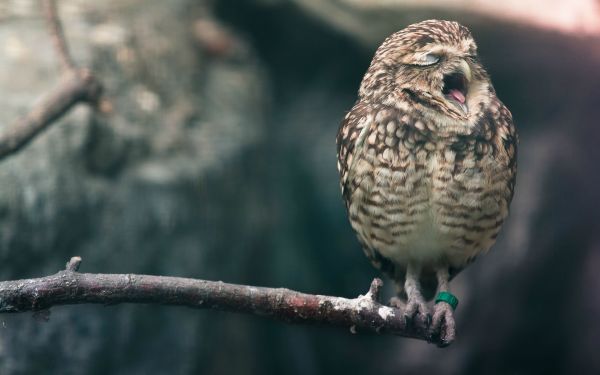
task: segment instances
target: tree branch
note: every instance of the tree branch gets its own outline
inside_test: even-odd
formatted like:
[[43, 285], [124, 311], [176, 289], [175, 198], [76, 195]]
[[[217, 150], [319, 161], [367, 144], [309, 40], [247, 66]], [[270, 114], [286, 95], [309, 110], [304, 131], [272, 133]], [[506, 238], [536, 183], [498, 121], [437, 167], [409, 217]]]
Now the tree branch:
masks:
[[0, 136], [0, 159], [15, 153], [25, 146], [38, 134], [69, 111], [72, 107], [81, 102], [99, 106], [102, 89], [100, 82], [95, 78], [89, 70], [78, 68], [70, 56], [60, 21], [57, 15], [55, 0], [43, 0], [45, 15], [53, 43], [64, 71], [63, 78], [57, 86], [25, 116], [7, 127]]
[[396, 335], [431, 341], [427, 328], [414, 321], [408, 326], [402, 310], [383, 305], [378, 300], [380, 290], [383, 284], [380, 279], [374, 279], [367, 295], [352, 299], [330, 296], [305, 294], [288, 289], [257, 287], [186, 278], [128, 274], [93, 274], [76, 272], [82, 259], [74, 256], [67, 264], [66, 269], [54, 275], [40, 278], [0, 282], [0, 313], [15, 313], [29, 311], [44, 311], [53, 306], [89, 303], [98, 304], [138, 303], [185, 306], [193, 308], [210, 309], [258, 315], [289, 323], [330, 325], [350, 328], [352, 333], [367, 332]]
[[42, 0], [42, 5], [44, 9], [44, 13], [45, 17], [53, 44], [61, 63], [62, 67], [65, 71], [75, 71], [77, 68], [75, 63], [69, 51], [68, 44], [66, 40], [60, 19], [57, 13], [56, 0]]
[[25, 146], [37, 135], [51, 124], [69, 111], [72, 107], [81, 102], [95, 103], [99, 98], [101, 91], [101, 85], [88, 70], [80, 70], [67, 74], [55, 88], [25, 116], [12, 124], [0, 134], [0, 159], [10, 155], [18, 151]]

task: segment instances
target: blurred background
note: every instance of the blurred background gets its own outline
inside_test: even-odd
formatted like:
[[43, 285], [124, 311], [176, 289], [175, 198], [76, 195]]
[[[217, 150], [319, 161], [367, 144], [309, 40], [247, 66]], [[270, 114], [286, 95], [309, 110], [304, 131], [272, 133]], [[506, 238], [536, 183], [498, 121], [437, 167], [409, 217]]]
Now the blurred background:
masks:
[[[494, 249], [457, 277], [451, 286], [462, 302], [457, 310], [458, 340], [446, 350], [414, 340], [385, 336], [355, 336], [342, 329], [288, 325], [251, 316], [160, 306], [78, 306], [54, 308], [48, 322], [41, 322], [26, 314], [0, 316], [0, 374], [431, 374], [503, 374], [600, 373], [600, 210], [600, 72], [600, 3], [596, 0], [561, 1], [423, 0], [170, 0], [62, 0], [58, 5], [76, 62], [92, 67], [105, 86], [114, 111], [109, 115], [99, 115], [82, 106], [51, 127], [17, 155], [0, 161], [0, 278], [6, 280], [55, 274], [73, 254], [83, 256], [82, 272], [162, 274], [293, 289], [305, 292], [353, 297], [365, 292], [376, 273], [363, 255], [348, 222], [339, 192], [335, 158], [335, 136], [340, 120], [355, 101], [358, 86], [374, 52], [386, 36], [413, 22], [429, 18], [456, 19], [472, 29], [499, 96], [512, 111], [520, 132], [519, 171], [511, 215]], [[27, 110], [60, 79], [60, 70], [37, 0], [1, 0], [0, 9], [0, 132]]]

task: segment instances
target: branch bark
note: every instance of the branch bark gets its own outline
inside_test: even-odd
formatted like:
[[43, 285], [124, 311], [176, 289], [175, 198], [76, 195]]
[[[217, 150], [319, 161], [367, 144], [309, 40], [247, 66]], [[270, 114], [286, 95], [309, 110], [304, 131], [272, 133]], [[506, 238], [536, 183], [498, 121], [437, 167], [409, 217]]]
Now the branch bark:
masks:
[[408, 325], [402, 310], [380, 304], [379, 293], [383, 284], [380, 279], [374, 279], [367, 294], [353, 299], [321, 295], [313, 295], [282, 288], [270, 288], [231, 284], [221, 282], [186, 278], [129, 274], [94, 274], [77, 272], [82, 258], [74, 257], [68, 262], [65, 270], [53, 275], [40, 278], [0, 282], [0, 313], [17, 313], [29, 311], [42, 311], [58, 305], [139, 303], [184, 306], [201, 309], [209, 309], [258, 315], [289, 323], [304, 324], [318, 324], [350, 328], [351, 333], [366, 332], [396, 335], [424, 340], [441, 345], [445, 344], [431, 338], [426, 327], [415, 321]]

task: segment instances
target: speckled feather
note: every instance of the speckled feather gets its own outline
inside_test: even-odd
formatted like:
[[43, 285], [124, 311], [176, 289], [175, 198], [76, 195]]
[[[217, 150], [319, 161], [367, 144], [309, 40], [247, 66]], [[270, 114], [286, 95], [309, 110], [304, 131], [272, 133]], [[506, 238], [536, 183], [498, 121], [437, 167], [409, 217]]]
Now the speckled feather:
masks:
[[[517, 135], [510, 113], [497, 97], [487, 74], [476, 57], [476, 47], [468, 29], [454, 22], [432, 20], [413, 25], [389, 37], [378, 50], [362, 82], [357, 102], [342, 122], [337, 137], [338, 164], [342, 191], [351, 223], [368, 257], [374, 265], [402, 284], [407, 262], [417, 262], [422, 268], [421, 280], [425, 297], [431, 298], [435, 288], [434, 268], [447, 264], [452, 277], [493, 245], [507, 215], [515, 184]], [[465, 60], [472, 78], [469, 87], [467, 114], [440, 96], [444, 78], [462, 65]], [[415, 66], [411, 61], [432, 50], [445, 59], [434, 67]]]

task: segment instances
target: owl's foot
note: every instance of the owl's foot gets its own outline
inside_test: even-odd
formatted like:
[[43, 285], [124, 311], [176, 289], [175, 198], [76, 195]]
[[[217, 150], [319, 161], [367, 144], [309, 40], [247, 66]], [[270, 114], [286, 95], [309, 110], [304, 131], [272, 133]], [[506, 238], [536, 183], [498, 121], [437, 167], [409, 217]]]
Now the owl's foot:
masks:
[[441, 301], [435, 304], [432, 322], [430, 328], [430, 334], [432, 341], [438, 341], [438, 346], [443, 347], [450, 345], [454, 341], [456, 333], [456, 329], [452, 306], [446, 302]]
[[421, 329], [429, 327], [432, 318], [425, 302], [422, 298], [416, 297], [418, 298], [409, 299], [405, 302], [401, 299], [397, 297], [390, 298], [390, 305], [404, 311], [404, 318], [406, 327], [421, 328]]
[[411, 263], [407, 265], [405, 277], [404, 288], [407, 298], [404, 308], [404, 315], [406, 327], [410, 327], [425, 331], [431, 322], [431, 316], [420, 290], [419, 278], [421, 270], [419, 266]]
[[400, 298], [398, 297], [392, 297], [389, 302], [389, 305], [392, 307], [400, 309], [404, 311], [406, 306], [405, 302]]

